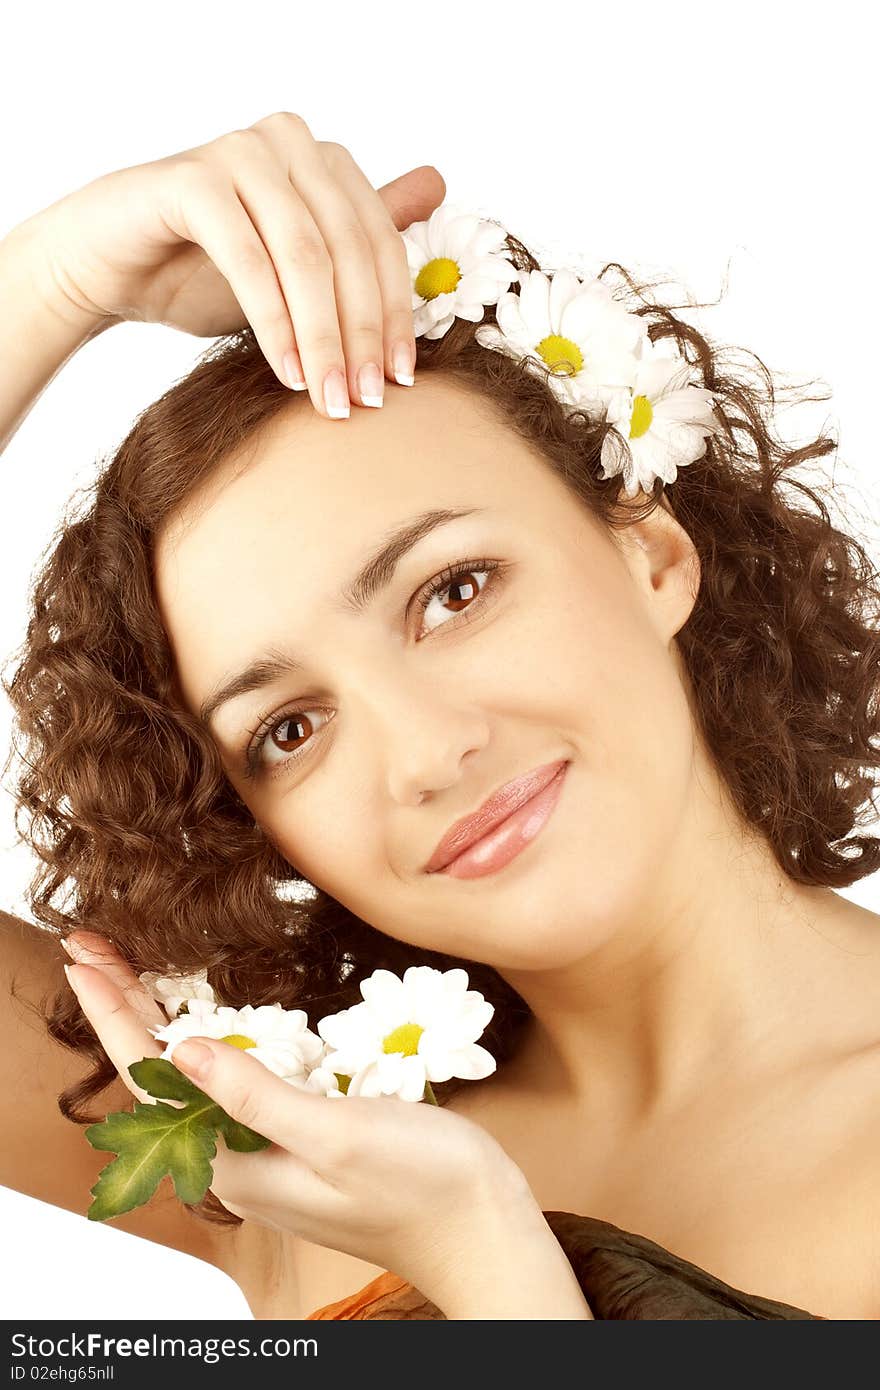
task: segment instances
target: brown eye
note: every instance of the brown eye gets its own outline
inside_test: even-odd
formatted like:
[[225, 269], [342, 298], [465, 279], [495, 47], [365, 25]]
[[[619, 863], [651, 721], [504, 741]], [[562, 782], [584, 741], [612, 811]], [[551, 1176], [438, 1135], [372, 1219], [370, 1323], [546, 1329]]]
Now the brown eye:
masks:
[[[254, 751], [257, 757], [270, 767], [302, 755], [313, 736], [330, 716], [318, 710], [303, 710], [283, 715], [267, 728]], [[272, 757], [269, 752], [274, 748], [279, 757]]]
[[[487, 579], [483, 579], [482, 584], [478, 583], [477, 576], [487, 576], [492, 572], [490, 568], [476, 569], [461, 569], [448, 576], [441, 576], [434, 584], [422, 601], [422, 614], [426, 618], [432, 603], [437, 600], [440, 611], [449, 616], [468, 609], [480, 595], [485, 587]], [[434, 625], [442, 625], [442, 620]], [[428, 624], [429, 631], [434, 629]]]
[[[275, 745], [280, 747], [285, 744], [281, 751], [288, 752], [292, 751], [292, 746], [300, 739], [309, 736], [313, 731], [313, 725], [307, 713], [303, 712], [291, 716], [287, 716], [279, 723], [274, 726], [272, 732], [272, 740]], [[290, 731], [285, 738], [276, 737], [276, 731], [286, 729]]]

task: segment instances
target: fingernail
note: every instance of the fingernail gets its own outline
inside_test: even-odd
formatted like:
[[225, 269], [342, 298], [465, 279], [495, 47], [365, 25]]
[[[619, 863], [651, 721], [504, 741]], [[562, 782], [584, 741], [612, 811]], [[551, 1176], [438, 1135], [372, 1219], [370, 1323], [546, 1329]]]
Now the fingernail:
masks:
[[66, 962], [63, 966], [64, 973], [71, 988], [76, 994], [76, 987], [70, 976], [71, 967]]
[[177, 1044], [173, 1049], [169, 1057], [172, 1063], [187, 1074], [196, 1077], [202, 1076], [208, 1070], [213, 1054], [209, 1048], [192, 1040], [186, 1040]]
[[395, 345], [392, 356], [395, 379], [400, 385], [412, 386], [414, 382], [414, 361], [412, 348], [410, 344], [401, 342]]
[[288, 351], [282, 359], [282, 366], [289, 385], [292, 390], [298, 391], [307, 390], [307, 384], [304, 378], [297, 354]]
[[61, 943], [66, 952], [74, 962], [81, 963], [89, 961], [90, 953], [89, 949], [81, 943], [75, 940], [64, 938]]
[[377, 364], [370, 362], [362, 366], [358, 374], [358, 389], [361, 401], [364, 406], [375, 407], [382, 407], [383, 401], [384, 378]]
[[328, 415], [332, 418], [348, 418], [350, 414], [350, 405], [346, 381], [341, 369], [334, 368], [327, 375], [324, 382], [324, 402]]

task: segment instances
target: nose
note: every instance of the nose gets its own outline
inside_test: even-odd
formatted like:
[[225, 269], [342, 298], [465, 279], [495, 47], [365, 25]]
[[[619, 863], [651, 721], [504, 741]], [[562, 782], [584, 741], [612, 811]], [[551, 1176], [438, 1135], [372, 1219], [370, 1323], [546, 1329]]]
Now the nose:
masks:
[[375, 737], [374, 747], [382, 758], [389, 796], [396, 802], [405, 805], [418, 805], [432, 793], [454, 785], [461, 776], [466, 757], [485, 747], [491, 735], [487, 717], [469, 701], [421, 682], [407, 681], [397, 673], [393, 692], [384, 687], [383, 697], [371, 703], [371, 712]]

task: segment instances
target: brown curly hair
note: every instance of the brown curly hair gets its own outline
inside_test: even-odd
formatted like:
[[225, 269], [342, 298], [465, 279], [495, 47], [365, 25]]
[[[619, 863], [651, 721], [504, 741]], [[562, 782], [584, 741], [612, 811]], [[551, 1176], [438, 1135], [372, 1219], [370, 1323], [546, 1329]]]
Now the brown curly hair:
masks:
[[[496, 1010], [484, 1040], [502, 1067], [515, 1051], [530, 1009], [492, 967], [393, 940], [311, 885], [273, 848], [229, 783], [207, 730], [184, 708], [153, 592], [152, 544], [163, 523], [217, 465], [292, 403], [248, 328], [214, 342], [190, 372], [141, 413], [92, 488], [88, 510], [63, 520], [34, 579], [31, 616], [11, 682], [4, 681], [24, 743], [16, 789], [16, 826], [40, 860], [28, 898], [35, 920], [59, 935], [81, 928], [108, 936], [136, 971], [186, 972], [204, 967], [220, 999], [236, 1006], [273, 1002], [308, 1010], [310, 1021], [360, 1001], [359, 981], [380, 966], [400, 974], [410, 963], [463, 968]], [[692, 687], [693, 716], [741, 817], [764, 836], [785, 873], [800, 883], [841, 887], [880, 868], [880, 840], [855, 832], [870, 820], [878, 762], [878, 572], [860, 542], [834, 527], [822, 498], [792, 470], [837, 448], [826, 433], [802, 447], [787, 447], [772, 428], [780, 390], [758, 356], [716, 347], [651, 293], [658, 285], [639, 284], [615, 261], [599, 273], [618, 275], [617, 298], [647, 321], [651, 340], [671, 337], [714, 396], [723, 431], [709, 438], [704, 456], [681, 470], [666, 503], [694, 543], [702, 572], [693, 612], [676, 638]], [[489, 401], [500, 423], [533, 444], [579, 502], [613, 529], [650, 515], [665, 493], [661, 480], [640, 507], [622, 500], [622, 477], [599, 478], [600, 449], [609, 426], [561, 408], [544, 375], [476, 343], [473, 324], [458, 318], [442, 339], [417, 339], [419, 371], [438, 371]], [[90, 1059], [90, 1074], [58, 1097], [62, 1114], [81, 1125], [102, 1117], [85, 1110], [117, 1074], [69, 990], [43, 1006], [50, 1036]], [[209, 1192], [194, 1212], [227, 1225], [241, 1223]], [[506, 251], [519, 270], [541, 268], [522, 243], [508, 235]], [[453, 1080], [436, 1089], [441, 1104], [461, 1083]]]

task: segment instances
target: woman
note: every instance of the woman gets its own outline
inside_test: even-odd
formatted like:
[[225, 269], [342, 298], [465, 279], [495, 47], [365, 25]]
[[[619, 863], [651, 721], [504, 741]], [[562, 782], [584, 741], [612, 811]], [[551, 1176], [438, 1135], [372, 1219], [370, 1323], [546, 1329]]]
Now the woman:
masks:
[[[45, 382], [80, 343], [122, 318], [158, 320], [225, 339], [139, 418], [97, 484], [89, 512], [67, 522], [37, 581], [29, 633], [8, 690], [27, 745], [17, 793], [44, 864], [31, 890], [33, 913], [80, 961], [47, 1011], [50, 1037], [90, 1059], [59, 1099], [67, 1119], [86, 1124], [139, 1092], [126, 1066], [161, 1050], [147, 1028], [165, 1020], [136, 977], [144, 971], [206, 969], [219, 998], [235, 1005], [278, 1001], [316, 1017], [358, 1002], [358, 982], [376, 968], [463, 967], [496, 1010], [484, 1040], [499, 1064], [487, 1079], [438, 1087], [439, 1108], [297, 1094], [236, 1048], [216, 1044], [200, 1086], [274, 1143], [259, 1155], [218, 1150], [208, 1201], [119, 1223], [217, 1261], [240, 1282], [257, 1316], [636, 1317], [876, 1317], [880, 1311], [873, 1250], [880, 955], [875, 916], [833, 892], [879, 866], [878, 840], [856, 833], [871, 793], [877, 728], [876, 572], [857, 540], [832, 528], [820, 498], [785, 472], [832, 449], [830, 438], [790, 452], [772, 436], [770, 376], [728, 372], [699, 333], [628, 285], [655, 341], [667, 337], [697, 365], [723, 425], [668, 489], [632, 497], [598, 467], [608, 429], [562, 409], [547, 380], [481, 344], [463, 317], [435, 340], [414, 339], [410, 272], [398, 232], [428, 215], [444, 195], [435, 171], [422, 170], [376, 193], [342, 147], [317, 144], [302, 119], [281, 113], [195, 150], [101, 178], [13, 230], [0, 257], [16, 369], [1, 424], [7, 439]], [[7, 933], [43, 983], [58, 983], [56, 946], [26, 923]], [[482, 849], [444, 860], [526, 796], [532, 808]], [[538, 264], [511, 236], [506, 251], [524, 274]], [[1, 1179], [29, 1191], [24, 1154]], [[298, 368], [314, 409], [289, 394]], [[54, 900], [69, 879], [76, 895], [65, 911]]]

